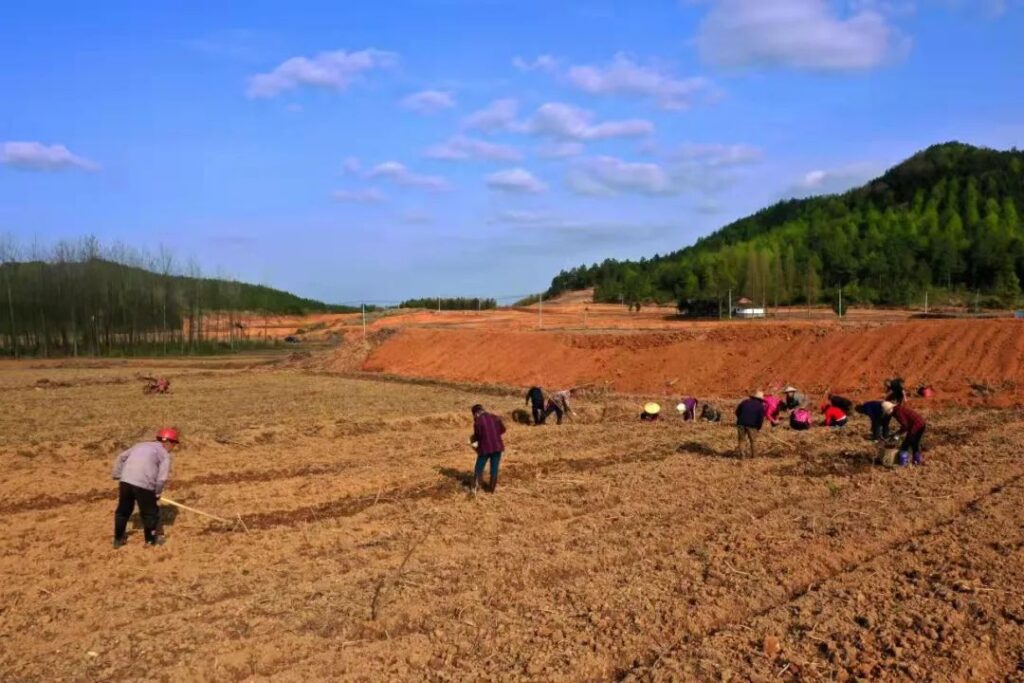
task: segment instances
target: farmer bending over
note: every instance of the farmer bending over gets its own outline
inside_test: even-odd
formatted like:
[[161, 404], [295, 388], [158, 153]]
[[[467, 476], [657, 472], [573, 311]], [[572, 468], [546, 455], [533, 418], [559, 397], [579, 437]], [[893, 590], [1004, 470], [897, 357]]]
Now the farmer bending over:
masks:
[[804, 431], [810, 429], [811, 425], [811, 412], [807, 409], [803, 407], [798, 407], [790, 412], [789, 423], [791, 429], [798, 431]]
[[563, 415], [568, 415], [572, 414], [568, 401], [572, 393], [572, 389], [568, 389], [562, 391], [556, 392], [549, 397], [547, 403], [543, 416], [545, 420], [551, 413], [555, 413], [556, 417], [556, 424], [562, 424]]
[[115, 516], [113, 547], [118, 548], [126, 544], [126, 527], [137, 502], [144, 529], [145, 543], [150, 546], [163, 544], [165, 538], [157, 535], [160, 517], [157, 503], [169, 476], [172, 458], [171, 454], [178, 442], [178, 432], [171, 428], [163, 428], [158, 431], [155, 441], [139, 443], [117, 456], [113, 466], [112, 477], [119, 481], [119, 496]]
[[889, 436], [891, 417], [886, 415], [883, 409], [883, 401], [873, 400], [861, 404], [856, 407], [856, 412], [867, 416], [871, 422], [871, 439], [876, 441]]
[[843, 409], [832, 403], [823, 403], [821, 407], [824, 419], [824, 426], [840, 429], [847, 425], [848, 417]]
[[677, 410], [684, 421], [693, 421], [697, 419], [696, 408], [698, 404], [698, 400], [692, 396], [687, 396], [682, 398], [681, 402], [677, 406]]
[[898, 462], [900, 466], [907, 466], [911, 451], [913, 452], [913, 465], [923, 465], [921, 446], [921, 441], [926, 427], [926, 423], [923, 417], [908, 407], [906, 403], [895, 404], [889, 401], [882, 403], [885, 415], [890, 416], [898, 422], [901, 428], [898, 434], [906, 434], [899, 448]]
[[772, 428], [779, 423], [779, 418], [781, 407], [781, 399], [775, 395], [769, 394], [764, 396], [765, 414], [766, 418], [769, 422]]
[[494, 493], [497, 486], [500, 462], [504, 448], [502, 437], [506, 430], [504, 425], [500, 418], [485, 411], [482, 405], [476, 404], [471, 408], [474, 421], [474, 430], [471, 441], [478, 453], [474, 471], [473, 493], [475, 494], [482, 484], [483, 471], [486, 464], [490, 461], [490, 492]]
[[720, 411], [709, 403], [703, 403], [700, 419], [709, 422], [719, 422], [721, 419], [721, 411]]
[[535, 426], [543, 423], [544, 419], [544, 396], [541, 387], [534, 385], [526, 392], [526, 404], [531, 405], [532, 413], [532, 419]]
[[805, 395], [792, 385], [788, 385], [783, 390], [783, 396], [782, 409], [790, 411], [806, 406], [807, 400]]

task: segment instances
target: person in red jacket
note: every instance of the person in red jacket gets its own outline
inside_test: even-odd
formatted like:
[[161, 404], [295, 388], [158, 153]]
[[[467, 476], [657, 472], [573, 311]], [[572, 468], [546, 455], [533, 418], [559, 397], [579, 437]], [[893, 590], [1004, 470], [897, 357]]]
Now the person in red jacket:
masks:
[[837, 428], [845, 427], [849, 418], [844, 411], [838, 407], [830, 403], [826, 403], [821, 406], [824, 417], [824, 425]]
[[923, 461], [921, 449], [921, 441], [926, 427], [926, 423], [923, 417], [903, 403], [895, 404], [889, 400], [882, 403], [883, 413], [895, 419], [902, 429], [896, 434], [906, 434], [900, 446], [898, 459], [900, 466], [907, 466], [911, 451], [913, 454], [913, 465], [922, 465]]
[[474, 422], [474, 430], [470, 440], [478, 455], [474, 470], [474, 481], [472, 491], [474, 495], [478, 489], [482, 487], [483, 472], [486, 464], [490, 462], [490, 483], [489, 492], [494, 493], [497, 487], [500, 462], [504, 449], [502, 436], [506, 430], [502, 420], [496, 416], [486, 411], [482, 405], [476, 403], [471, 410]]

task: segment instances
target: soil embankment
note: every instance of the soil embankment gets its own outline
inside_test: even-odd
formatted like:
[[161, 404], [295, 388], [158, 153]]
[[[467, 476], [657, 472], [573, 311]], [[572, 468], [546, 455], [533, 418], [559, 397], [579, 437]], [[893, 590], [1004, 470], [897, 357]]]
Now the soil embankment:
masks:
[[[602, 383], [617, 391], [636, 393], [664, 392], [709, 395], [738, 394], [750, 388], [792, 383], [812, 392], [829, 387], [837, 391], [854, 392], [880, 390], [882, 380], [895, 374], [903, 376], [910, 386], [930, 383], [944, 399], [967, 400], [985, 394], [987, 399], [1007, 404], [1024, 398], [1024, 326], [1010, 320], [927, 320], [875, 326], [851, 326], [769, 322], [693, 325], [681, 331], [624, 334], [616, 333], [515, 332], [480, 329], [403, 329], [374, 348], [363, 364], [363, 370], [454, 381], [557, 386]], [[972, 389], [972, 385], [987, 385], [992, 391]]]

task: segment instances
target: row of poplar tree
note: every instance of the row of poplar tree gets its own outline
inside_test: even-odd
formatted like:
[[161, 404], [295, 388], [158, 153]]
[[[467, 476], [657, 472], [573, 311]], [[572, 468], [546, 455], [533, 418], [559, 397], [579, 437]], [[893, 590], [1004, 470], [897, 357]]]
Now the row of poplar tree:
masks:
[[204, 278], [195, 259], [183, 264], [165, 247], [152, 254], [122, 245], [104, 247], [93, 237], [47, 245], [20, 246], [12, 237], [0, 236], [0, 354], [11, 356], [93, 355], [202, 352], [263, 344], [259, 329], [248, 330], [238, 315], [239, 310], [272, 313], [300, 313], [309, 308], [332, 308], [265, 287], [249, 285], [222, 278]]

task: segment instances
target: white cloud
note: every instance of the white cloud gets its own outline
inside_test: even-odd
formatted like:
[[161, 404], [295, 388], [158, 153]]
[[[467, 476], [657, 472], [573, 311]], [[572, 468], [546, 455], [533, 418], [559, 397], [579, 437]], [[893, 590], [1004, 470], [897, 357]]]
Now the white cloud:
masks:
[[561, 159], [578, 156], [585, 151], [585, 147], [584, 143], [568, 141], [569, 142], [551, 142], [543, 144], [538, 148], [536, 153], [540, 158], [549, 159]]
[[707, 79], [697, 77], [682, 79], [675, 77], [664, 68], [654, 65], [640, 65], [626, 54], [620, 53], [615, 55], [611, 63], [605, 66], [579, 65], [570, 67], [566, 74], [567, 81], [577, 89], [591, 94], [651, 98], [662, 108], [675, 110], [688, 108], [698, 94], [710, 88], [711, 84]]
[[492, 189], [506, 192], [525, 193], [541, 193], [547, 191], [547, 185], [538, 179], [530, 172], [522, 168], [512, 168], [492, 173], [486, 177], [486, 185]]
[[318, 87], [342, 92], [364, 72], [390, 68], [397, 64], [398, 58], [395, 53], [371, 49], [356, 52], [336, 51], [320, 53], [313, 58], [295, 57], [286, 60], [270, 72], [253, 75], [249, 80], [247, 94], [249, 98], [269, 98], [302, 86]]
[[710, 198], [706, 198], [697, 204], [695, 208], [698, 213], [705, 215], [714, 215], [722, 213], [723, 209], [722, 205], [714, 199]]
[[346, 174], [356, 174], [360, 172], [362, 168], [362, 165], [360, 159], [354, 156], [348, 156], [343, 163], [343, 169]]
[[571, 141], [588, 141], [624, 137], [641, 137], [654, 133], [654, 126], [649, 120], [635, 119], [594, 123], [591, 112], [563, 103], [546, 103], [539, 108], [527, 126], [527, 130], [535, 135], [552, 137], [557, 139]]
[[880, 66], [905, 54], [909, 47], [909, 40], [891, 25], [882, 13], [873, 9], [862, 8], [845, 16], [841, 15], [830, 0], [712, 0], [713, 5], [699, 27], [697, 46], [703, 60], [723, 67], [776, 66], [827, 71], [868, 69]]
[[433, 90], [425, 90], [406, 96], [400, 103], [402, 107], [416, 112], [422, 114], [432, 114], [455, 106], [455, 101], [453, 96], [450, 92]]
[[992, 18], [997, 18], [1007, 13], [1011, 7], [1019, 7], [1024, 6], [1024, 2], [1020, 0], [983, 0], [982, 4], [985, 12]]
[[428, 212], [421, 210], [411, 209], [403, 212], [401, 216], [401, 221], [406, 224], [411, 225], [428, 225], [434, 222], [433, 216]]
[[818, 169], [808, 172], [801, 178], [784, 194], [788, 197], [800, 198], [812, 196], [841, 193], [864, 184], [879, 174], [883, 170], [879, 164], [866, 162], [852, 164], [832, 169]]
[[461, 135], [457, 135], [444, 142], [427, 149], [424, 154], [429, 158], [448, 160], [467, 160], [478, 159], [494, 161], [519, 161], [523, 155], [516, 149], [510, 146], [493, 143]]
[[692, 161], [714, 167], [736, 166], [749, 164], [759, 161], [763, 158], [763, 151], [751, 145], [735, 144], [729, 145], [712, 143], [710, 144], [685, 144], [669, 153], [669, 157], [677, 160]]
[[438, 176], [423, 175], [412, 172], [399, 162], [393, 161], [388, 161], [379, 164], [367, 172], [366, 177], [371, 178], [385, 178], [399, 185], [419, 188], [434, 192], [448, 191], [451, 187], [446, 180]]
[[513, 59], [513, 66], [517, 69], [523, 72], [538, 71], [554, 71], [558, 65], [557, 61], [549, 55], [540, 55], [532, 61], [528, 61], [518, 56]]
[[331, 198], [338, 202], [370, 204], [383, 202], [386, 198], [380, 191], [374, 188], [366, 188], [368, 189], [346, 190], [336, 190], [331, 193]]
[[517, 129], [518, 125], [516, 120], [518, 113], [518, 104], [516, 100], [509, 98], [493, 100], [488, 106], [469, 115], [462, 122], [463, 128], [480, 130], [487, 133], [492, 133]]
[[668, 171], [658, 164], [629, 162], [610, 156], [602, 156], [583, 160], [573, 165], [568, 172], [566, 180], [569, 189], [575, 193], [593, 196], [612, 196], [624, 193], [636, 193], [650, 195], [662, 195], [673, 194], [678, 191]]
[[[990, 18], [998, 18], [1006, 14], [1011, 7], [1024, 7], [1024, 0], [933, 0], [931, 1], [948, 6], [951, 9], [958, 9], [963, 8], [979, 10]], [[908, 3], [912, 0], [903, 0]], [[860, 0], [866, 2], [869, 0]]]
[[10, 141], [4, 143], [0, 149], [0, 162], [21, 170], [40, 171], [58, 171], [70, 169], [76, 169], [92, 172], [97, 172], [101, 170], [101, 166], [95, 162], [74, 154], [65, 146], [60, 144], [46, 145], [42, 143], [33, 141]]
[[501, 211], [488, 222], [494, 223], [502, 223], [524, 225], [539, 225], [554, 223], [556, 219], [551, 213], [524, 210], [508, 209]]

